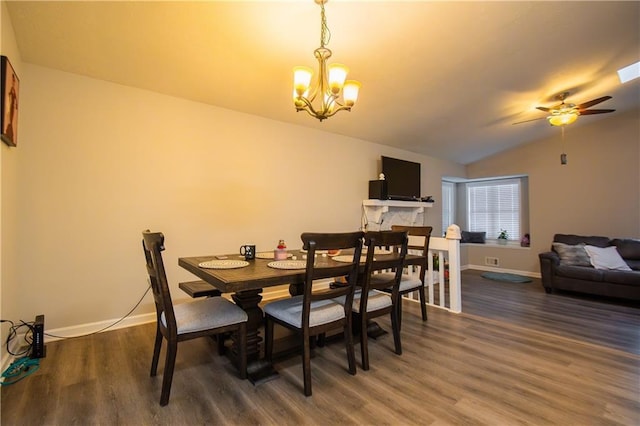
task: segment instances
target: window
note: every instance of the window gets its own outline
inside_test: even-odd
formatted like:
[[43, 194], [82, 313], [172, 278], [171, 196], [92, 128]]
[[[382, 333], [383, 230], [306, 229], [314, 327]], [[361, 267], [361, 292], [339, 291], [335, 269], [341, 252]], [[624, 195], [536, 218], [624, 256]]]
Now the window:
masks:
[[455, 223], [455, 184], [451, 182], [442, 181], [442, 222], [443, 236], [446, 230], [450, 225]]
[[509, 239], [518, 241], [520, 237], [521, 199], [521, 179], [502, 179], [495, 180], [471, 182], [467, 184], [467, 218], [469, 230], [475, 232], [486, 232], [487, 239], [497, 239], [498, 234], [504, 229], [508, 232]]

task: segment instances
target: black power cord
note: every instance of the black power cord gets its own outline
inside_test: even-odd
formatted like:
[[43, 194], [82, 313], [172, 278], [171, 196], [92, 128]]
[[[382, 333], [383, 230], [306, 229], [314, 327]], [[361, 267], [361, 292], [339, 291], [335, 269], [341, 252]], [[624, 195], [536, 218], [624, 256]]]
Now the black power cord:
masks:
[[[39, 359], [31, 359], [29, 355], [31, 351], [32, 347], [34, 331], [34, 322], [27, 322], [21, 321], [17, 324], [10, 320], [0, 320], [1, 324], [7, 322], [11, 324], [6, 341], [6, 348], [8, 353], [17, 358], [11, 364], [1, 375], [2, 379], [0, 385], [4, 386], [13, 384], [33, 373], [39, 368]], [[19, 330], [24, 327], [28, 329], [25, 333], [23, 339], [27, 345], [20, 351], [15, 353], [11, 350], [10, 345], [11, 341], [17, 338]]]
[[151, 286], [149, 285], [142, 296], [131, 310], [121, 318], [109, 325], [99, 330], [82, 335], [72, 336], [60, 336], [44, 332], [44, 335], [55, 338], [62, 339], [72, 339], [76, 338], [85, 337], [97, 334], [109, 329], [121, 322], [132, 314], [132, 313], [140, 304], [151, 288]]
[[[27, 354], [30, 352], [33, 340], [34, 326], [34, 322], [26, 322], [21, 320], [19, 324], [16, 325], [13, 321], [9, 320], [0, 320], [0, 323], [8, 322], [12, 325], [9, 329], [9, 333], [6, 340], [6, 349], [9, 354], [13, 356], [22, 356]], [[17, 338], [19, 330], [24, 327], [28, 328], [28, 331], [24, 335], [24, 340], [27, 345], [24, 349], [16, 353], [11, 351], [10, 344], [13, 339]]]

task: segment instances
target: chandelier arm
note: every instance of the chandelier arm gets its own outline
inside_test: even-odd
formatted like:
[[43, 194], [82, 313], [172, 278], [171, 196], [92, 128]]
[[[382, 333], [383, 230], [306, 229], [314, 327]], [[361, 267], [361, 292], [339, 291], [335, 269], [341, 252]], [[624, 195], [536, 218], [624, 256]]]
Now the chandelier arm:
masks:
[[344, 105], [339, 102], [334, 98], [333, 102], [329, 102], [328, 105], [337, 105], [337, 107], [331, 108], [324, 108], [319, 111], [314, 108], [312, 103], [306, 98], [302, 97], [297, 99], [301, 101], [305, 104], [302, 106], [297, 106], [296, 109], [298, 111], [304, 111], [313, 117], [317, 118], [321, 121], [336, 114], [338, 112], [344, 110], [351, 112], [351, 106]]
[[306, 109], [302, 109], [305, 111], [311, 116], [321, 121], [327, 118], [327, 116], [318, 114], [318, 113], [313, 112], [308, 109], [304, 108]]
[[325, 113], [325, 117], [330, 117], [334, 115], [338, 112], [344, 110], [351, 112], [351, 106], [341, 105], [337, 108], [333, 109], [330, 113], [326, 114]]
[[311, 101], [304, 97], [300, 97], [296, 99], [300, 101], [305, 105], [297, 106], [296, 105], [296, 110], [299, 111], [304, 110], [308, 112], [315, 114], [313, 115], [317, 114], [316, 110], [314, 109], [312, 104]]
[[[312, 103], [308, 99], [301, 97], [297, 99], [301, 101], [305, 104], [302, 106], [296, 106], [296, 110], [300, 111], [304, 110], [310, 115], [317, 118], [321, 121], [336, 114], [337, 112], [342, 110], [346, 110], [350, 111], [351, 107], [344, 105], [340, 103], [334, 99], [333, 102], [328, 102], [326, 107], [319, 111], [314, 108]], [[330, 109], [329, 105], [336, 105], [338, 106]]]

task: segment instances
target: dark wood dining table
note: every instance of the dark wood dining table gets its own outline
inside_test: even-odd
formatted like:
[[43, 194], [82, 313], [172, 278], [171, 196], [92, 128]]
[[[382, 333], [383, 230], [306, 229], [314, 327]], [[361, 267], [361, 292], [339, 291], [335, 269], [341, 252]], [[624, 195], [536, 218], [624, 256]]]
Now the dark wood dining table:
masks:
[[[264, 288], [289, 284], [289, 292], [292, 296], [301, 294], [304, 281], [305, 269], [275, 269], [267, 265], [274, 260], [257, 258], [248, 261], [249, 265], [243, 267], [230, 269], [214, 269], [199, 267], [200, 263], [217, 259], [244, 260], [244, 256], [236, 254], [225, 255], [212, 255], [188, 257], [182, 257], [177, 260], [179, 265], [201, 279], [215, 287], [223, 293], [231, 293], [232, 300], [246, 312], [248, 316], [247, 333], [248, 377], [254, 384], [267, 380], [276, 375], [271, 365], [260, 359], [260, 344], [262, 340], [259, 330], [263, 323], [264, 314], [259, 305], [262, 300], [262, 293]], [[407, 255], [405, 265], [413, 265], [424, 262], [424, 257], [416, 255]], [[323, 255], [317, 255], [317, 259], [328, 266], [341, 264], [329, 256]], [[298, 260], [304, 260], [305, 254], [299, 250], [288, 250], [290, 254]], [[381, 262], [393, 255], [375, 256]]]

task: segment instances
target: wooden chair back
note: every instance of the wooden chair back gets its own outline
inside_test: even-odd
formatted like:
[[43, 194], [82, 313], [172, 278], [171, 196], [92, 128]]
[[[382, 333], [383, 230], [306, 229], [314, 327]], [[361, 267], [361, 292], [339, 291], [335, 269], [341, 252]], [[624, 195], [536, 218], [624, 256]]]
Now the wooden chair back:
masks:
[[414, 226], [392, 225], [391, 229], [394, 231], [406, 232], [411, 242], [411, 237], [422, 237], [422, 245], [409, 245], [407, 250], [415, 251], [419, 251], [422, 256], [424, 256], [424, 260], [420, 264], [420, 279], [423, 284], [425, 281], [425, 274], [427, 270], [427, 265], [430, 240], [433, 227], [429, 226]]
[[[408, 248], [408, 237], [405, 231], [370, 231], [364, 234], [364, 244], [367, 248], [367, 253], [364, 273], [361, 281], [362, 291], [360, 312], [367, 312], [367, 295], [370, 290], [379, 290], [392, 289], [392, 299], [395, 305], [398, 298], [398, 290], [403, 271], [406, 256]], [[392, 270], [394, 274], [388, 274], [389, 280], [377, 280], [373, 283], [370, 279], [372, 274], [378, 271], [387, 271]], [[393, 254], [380, 254], [380, 249], [391, 251]]]
[[[162, 251], [164, 251], [164, 235], [159, 232], [151, 232], [147, 230], [143, 232], [143, 246], [147, 269], [155, 303], [157, 316], [157, 324], [162, 330], [162, 334], [169, 339], [177, 339], [177, 326], [164, 265], [162, 255]], [[166, 327], [162, 324], [161, 317], [164, 312], [166, 323]]]
[[[351, 306], [358, 277], [359, 264], [361, 259], [363, 231], [344, 233], [303, 233], [301, 237], [303, 244], [303, 249], [307, 251], [307, 256], [303, 300], [303, 307], [302, 328], [308, 328], [311, 302], [328, 299], [333, 299], [342, 296], [346, 296], [348, 303], [345, 304], [345, 311], [347, 318], [351, 313]], [[346, 277], [347, 285], [324, 289], [319, 291], [314, 291], [313, 286], [314, 281], [320, 279], [342, 277]], [[340, 262], [332, 261], [331, 257], [318, 254], [320, 250], [324, 251], [335, 250], [354, 250], [350, 262]]]

